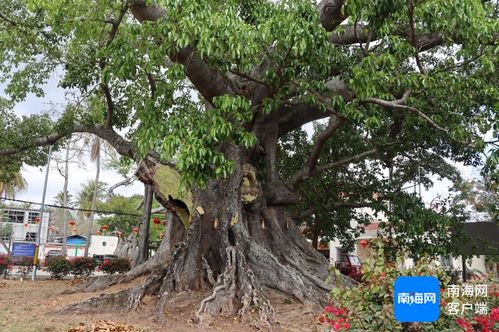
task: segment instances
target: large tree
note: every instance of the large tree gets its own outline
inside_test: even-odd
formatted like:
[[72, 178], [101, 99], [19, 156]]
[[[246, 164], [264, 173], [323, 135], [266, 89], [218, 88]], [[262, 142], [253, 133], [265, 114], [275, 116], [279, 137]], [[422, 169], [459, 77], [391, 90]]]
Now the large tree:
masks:
[[[8, 83], [6, 90], [13, 102], [23, 100], [27, 93], [43, 94], [43, 84], [54, 72], [60, 74], [59, 86], [77, 93], [78, 98], [67, 107], [55, 123], [40, 115], [19, 119], [10, 114], [2, 114], [1, 157], [5, 172], [16, 170], [22, 163], [40, 164], [49, 145], [74, 132], [90, 132], [111, 143], [120, 154], [142, 163], [137, 174], [140, 180], [153, 186], [157, 198], [176, 214], [189, 231], [172, 256], [138, 288], [99, 301], [122, 303], [136, 308], [144, 294], [161, 294], [158, 306], [161, 310], [177, 292], [189, 289], [212, 289], [212, 294], [202, 301], [196, 316], [202, 322], [221, 312], [237, 312], [242, 316], [254, 305], [263, 321], [273, 315], [265, 294], [273, 289], [302, 301], [322, 302], [331, 286], [326, 283], [327, 261], [306, 242], [291, 218], [287, 208], [299, 202], [298, 188], [318, 175], [365, 161], [380, 162], [388, 168], [399, 156], [413, 157], [417, 151], [425, 150], [450, 159], [478, 166], [486, 144], [482, 137], [497, 119], [497, 30], [496, 1], [457, 0], [450, 7], [446, 1], [382, 0], [265, 1], [145, 0], [104, 1], [60, 0], [52, 1], [6, 0], [0, 12], [0, 45], [2, 79]], [[277, 144], [280, 137], [318, 118], [328, 122], [296, 172], [285, 182], [278, 175]], [[180, 173], [184, 199], [166, 193], [161, 181], [169, 180], [162, 164], [171, 162]], [[321, 159], [324, 144], [347, 129], [351, 136], [326, 163]], [[179, 242], [172, 232], [164, 241]]]

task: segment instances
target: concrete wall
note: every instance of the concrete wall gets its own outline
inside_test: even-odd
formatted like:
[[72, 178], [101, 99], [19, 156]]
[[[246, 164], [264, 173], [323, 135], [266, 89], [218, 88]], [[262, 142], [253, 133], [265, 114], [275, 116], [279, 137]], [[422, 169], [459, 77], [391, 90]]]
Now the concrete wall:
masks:
[[114, 254], [118, 244], [118, 236], [100, 235], [92, 235], [90, 240], [89, 255], [91, 256], [95, 254], [103, 255], [106, 254]]

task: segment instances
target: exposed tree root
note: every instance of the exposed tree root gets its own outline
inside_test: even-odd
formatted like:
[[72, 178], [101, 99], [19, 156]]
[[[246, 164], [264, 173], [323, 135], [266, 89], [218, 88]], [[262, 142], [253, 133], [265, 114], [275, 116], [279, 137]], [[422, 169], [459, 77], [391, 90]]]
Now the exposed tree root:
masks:
[[74, 292], [93, 292], [103, 290], [115, 285], [130, 282], [139, 277], [152, 272], [163, 269], [172, 262], [172, 252], [184, 236], [183, 227], [184, 227], [178, 217], [170, 218], [170, 221], [165, 230], [166, 235], [163, 239], [155, 255], [142, 264], [134, 267], [129, 271], [122, 275], [109, 275], [92, 278], [87, 282], [80, 284], [78, 288]]
[[235, 247], [231, 246], [226, 249], [227, 255], [227, 262], [225, 271], [219, 276], [211, 294], [201, 301], [200, 307], [195, 314], [194, 320], [202, 327], [206, 328], [210, 323], [213, 317], [219, 314], [234, 314], [236, 310], [235, 304], [239, 302], [242, 306], [237, 311], [238, 317], [246, 320], [252, 315], [248, 315], [250, 308], [253, 307], [257, 309], [259, 314], [259, 319], [251, 322], [256, 328], [263, 329], [262, 324], [266, 327], [270, 327], [270, 322], [274, 320], [274, 310], [269, 301], [261, 293], [261, 289], [258, 288], [256, 281], [252, 272], [245, 262], [244, 255], [240, 252]]

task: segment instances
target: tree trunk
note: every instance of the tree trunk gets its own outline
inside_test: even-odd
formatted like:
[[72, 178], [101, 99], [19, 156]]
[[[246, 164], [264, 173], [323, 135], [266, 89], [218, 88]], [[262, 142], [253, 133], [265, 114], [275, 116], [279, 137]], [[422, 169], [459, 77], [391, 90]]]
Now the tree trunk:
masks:
[[[179, 243], [161, 268], [153, 272], [141, 286], [105, 297], [91, 299], [68, 309], [85, 308], [93, 310], [101, 305], [119, 307], [126, 301], [128, 308], [137, 308], [145, 295], [159, 294], [157, 308], [160, 314], [180, 291], [201, 290], [212, 292], [200, 304], [194, 318], [202, 327], [208, 325], [214, 315], [237, 313], [241, 318], [256, 308], [259, 314], [257, 322], [268, 322], [273, 320], [273, 309], [266, 295], [274, 291], [304, 303], [326, 304], [327, 295], [332, 286], [325, 282], [328, 276], [328, 261], [304, 239], [284, 206], [266, 204], [266, 191], [273, 188], [264, 188], [256, 179], [255, 168], [248, 164], [249, 158], [246, 152], [231, 146], [224, 153], [234, 161], [234, 173], [222, 181], [212, 181], [203, 189], [193, 191], [193, 209], [187, 235], [184, 241]], [[242, 192], [249, 190], [241, 185], [248, 182], [252, 183], [252, 192], [258, 197], [250, 201], [243, 199]], [[148, 176], [154, 173], [155, 164], [149, 166]], [[154, 178], [149, 178], [155, 189]]]
[[90, 242], [92, 233], [94, 216], [94, 212], [96, 208], [96, 203], [99, 183], [100, 169], [100, 153], [98, 153], [95, 160], [97, 169], [96, 171], [95, 182], [95, 186], [92, 198], [91, 207], [91, 212], [89, 220], [89, 229], [87, 235], [86, 244], [85, 246], [84, 257], [88, 257]]
[[70, 143], [67, 143], [66, 151], [65, 164], [64, 176], [63, 197], [63, 208], [64, 206], [63, 215], [63, 234], [62, 251], [64, 256], [68, 255], [67, 254], [67, 233], [68, 213], [67, 209], [68, 203], [68, 191], [69, 169], [69, 161]]
[[317, 223], [317, 218], [315, 215], [313, 223], [312, 243], [312, 247], [315, 249], [319, 248], [318, 247], [319, 229], [319, 227]]
[[143, 215], [141, 223], [140, 231], [139, 248], [137, 259], [134, 263], [133, 266], [139, 265], [143, 263], [148, 259], [149, 247], [149, 229], [151, 213], [152, 204], [153, 196], [153, 190], [151, 185], [145, 183], [144, 188], [144, 196]]

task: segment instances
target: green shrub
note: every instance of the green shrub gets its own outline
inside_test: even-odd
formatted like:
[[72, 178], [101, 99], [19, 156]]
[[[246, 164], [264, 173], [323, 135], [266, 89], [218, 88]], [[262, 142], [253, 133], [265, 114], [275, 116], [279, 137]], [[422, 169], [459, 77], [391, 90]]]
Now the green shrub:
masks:
[[0, 254], [0, 275], [2, 275], [7, 276], [10, 272], [12, 268], [12, 262], [11, 258], [7, 255], [3, 254]]
[[90, 276], [93, 272], [95, 269], [96, 265], [93, 259], [89, 257], [75, 257], [70, 260], [69, 263], [71, 267], [71, 272], [75, 277], [82, 276]]
[[69, 262], [65, 257], [61, 256], [57, 256], [52, 258], [51, 258], [48, 263], [47, 269], [49, 272], [52, 278], [58, 279], [62, 279], [63, 278], [71, 272], [72, 268], [71, 264]]
[[125, 258], [114, 258], [112, 259], [106, 259], [100, 266], [100, 268], [105, 274], [124, 273], [130, 270], [131, 269], [131, 265], [129, 260]]
[[[14, 265], [16, 266], [25, 267], [32, 267], [34, 264], [34, 258], [32, 257], [17, 257], [18, 258], [14, 261]], [[37, 266], [38, 267], [40, 267], [40, 263], [38, 261]]]

